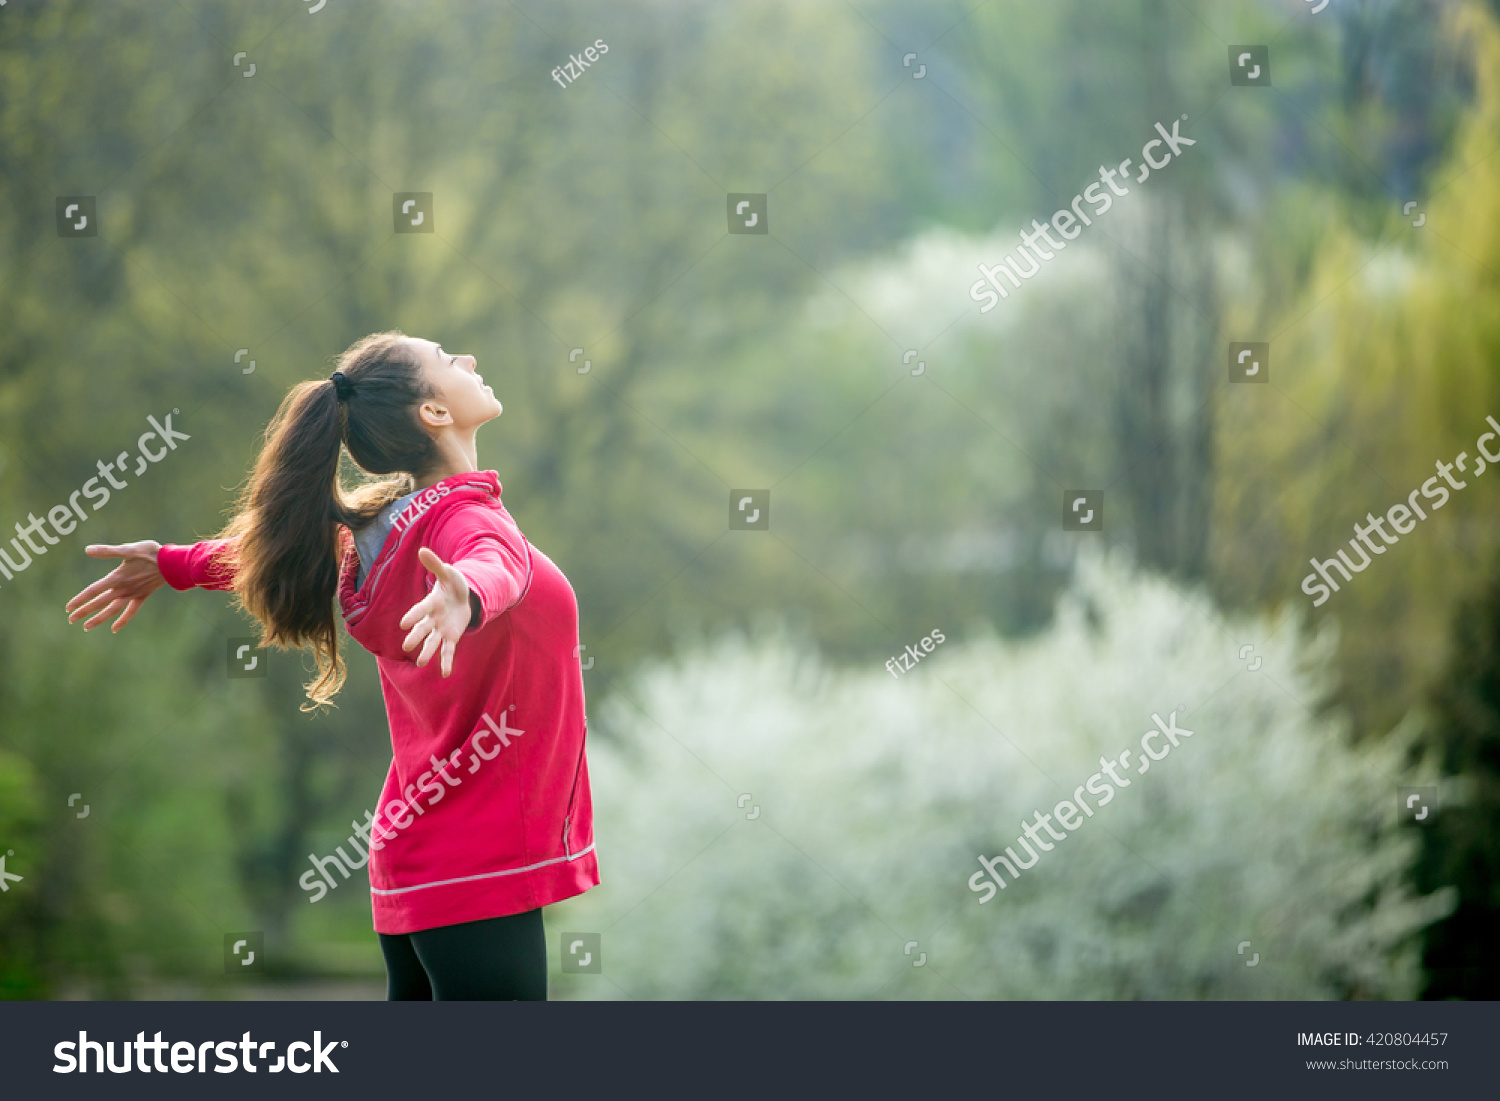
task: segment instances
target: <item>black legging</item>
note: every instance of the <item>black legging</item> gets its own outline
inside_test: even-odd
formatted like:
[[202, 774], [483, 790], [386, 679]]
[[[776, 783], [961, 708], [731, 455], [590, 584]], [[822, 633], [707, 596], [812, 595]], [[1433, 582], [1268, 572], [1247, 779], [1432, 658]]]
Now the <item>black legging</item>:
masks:
[[409, 934], [378, 934], [388, 973], [388, 1000], [547, 1000], [546, 944], [541, 908], [524, 913], [428, 929]]

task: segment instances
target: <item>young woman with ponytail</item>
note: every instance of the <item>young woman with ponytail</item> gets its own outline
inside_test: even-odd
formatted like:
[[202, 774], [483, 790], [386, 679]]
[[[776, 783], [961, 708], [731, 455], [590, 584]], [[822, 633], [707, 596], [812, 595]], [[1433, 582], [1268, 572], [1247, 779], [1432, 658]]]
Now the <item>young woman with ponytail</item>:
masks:
[[[584, 742], [586, 728], [574, 592], [559, 568], [525, 539], [502, 503], [498, 475], [478, 468], [475, 434], [503, 410], [470, 356], [452, 356], [438, 345], [393, 331], [364, 337], [343, 353], [330, 379], [299, 384], [284, 398], [232, 520], [217, 538], [184, 547], [145, 542], [85, 548], [92, 557], [121, 559], [119, 566], [68, 602], [69, 623], [87, 616], [85, 631], [117, 614], [111, 629], [118, 633], [157, 587], [227, 589], [261, 626], [261, 646], [312, 649], [317, 666], [304, 711], [328, 704], [344, 683], [335, 601], [349, 635], [377, 657], [394, 754], [376, 812], [359, 835], [366, 840], [374, 923], [387, 965], [389, 999], [545, 999], [547, 982], [542, 906], [582, 893], [598, 883]], [[373, 478], [347, 491], [338, 474], [343, 449]]]

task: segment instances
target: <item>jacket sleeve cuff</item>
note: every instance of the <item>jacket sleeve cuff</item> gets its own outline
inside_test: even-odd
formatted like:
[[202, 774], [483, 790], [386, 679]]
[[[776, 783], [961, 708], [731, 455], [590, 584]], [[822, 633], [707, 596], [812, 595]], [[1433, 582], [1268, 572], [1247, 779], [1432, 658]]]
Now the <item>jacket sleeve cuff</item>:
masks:
[[180, 591], [196, 587], [222, 591], [232, 589], [234, 584], [234, 570], [232, 564], [224, 562], [217, 556], [226, 546], [226, 540], [209, 540], [188, 546], [166, 545], [159, 550], [157, 557], [158, 570], [169, 585]]
[[516, 604], [522, 595], [515, 579], [500, 564], [470, 559], [452, 563], [469, 583], [471, 595], [478, 598], [480, 605], [480, 615], [477, 623], [471, 622], [470, 631], [484, 626]]
[[191, 574], [190, 559], [194, 547], [169, 544], [161, 546], [157, 556], [158, 570], [169, 585], [176, 590], [182, 591], [195, 587]]

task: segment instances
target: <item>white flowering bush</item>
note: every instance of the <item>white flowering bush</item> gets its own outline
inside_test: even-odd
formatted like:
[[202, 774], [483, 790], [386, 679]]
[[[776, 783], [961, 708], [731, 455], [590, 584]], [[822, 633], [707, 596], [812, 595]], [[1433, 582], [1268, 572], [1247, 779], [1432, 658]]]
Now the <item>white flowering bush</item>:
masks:
[[[807, 647], [780, 633], [725, 637], [673, 662], [645, 668], [596, 707], [590, 752], [602, 886], [549, 912], [550, 929], [603, 932], [603, 977], [554, 977], [555, 996], [665, 998], [873, 998], [1127, 999], [1413, 997], [1417, 984], [1414, 933], [1452, 906], [1447, 895], [1414, 897], [1403, 881], [1417, 841], [1398, 821], [1395, 786], [1422, 782], [1403, 767], [1404, 734], [1353, 746], [1339, 717], [1318, 714], [1329, 643], [1301, 644], [1292, 621], [1227, 620], [1200, 595], [1106, 561], [1085, 560], [1050, 629], [1029, 641], [949, 640], [897, 680], [885, 668], [831, 670]], [[980, 861], [1016, 844], [1023, 820], [1051, 810], [1154, 725], [1175, 710], [1177, 725], [1194, 732], [1144, 774], [1125, 768], [1130, 783], [993, 898], [969, 887]]]

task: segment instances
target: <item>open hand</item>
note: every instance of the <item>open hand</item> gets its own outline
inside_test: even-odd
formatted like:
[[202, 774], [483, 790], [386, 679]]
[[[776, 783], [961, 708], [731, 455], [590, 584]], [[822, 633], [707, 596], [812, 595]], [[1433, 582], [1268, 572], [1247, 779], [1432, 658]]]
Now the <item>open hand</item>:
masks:
[[84, 552], [94, 558], [118, 558], [123, 560], [109, 574], [82, 590], [66, 604], [69, 624], [85, 616], [92, 616], [84, 623], [84, 631], [89, 630], [122, 608], [122, 612], [112, 626], [112, 632], [118, 632], [134, 615], [146, 598], [154, 591], [166, 583], [157, 565], [157, 556], [162, 544], [150, 540], [121, 545], [88, 545]]
[[469, 628], [473, 611], [467, 579], [455, 566], [444, 563], [430, 548], [422, 547], [418, 553], [419, 561], [435, 578], [434, 587], [428, 595], [406, 612], [399, 625], [410, 630], [401, 648], [408, 653], [420, 644], [422, 648], [416, 660], [417, 667], [424, 667], [431, 659], [434, 652], [440, 652], [441, 677], [450, 677], [456, 644]]

